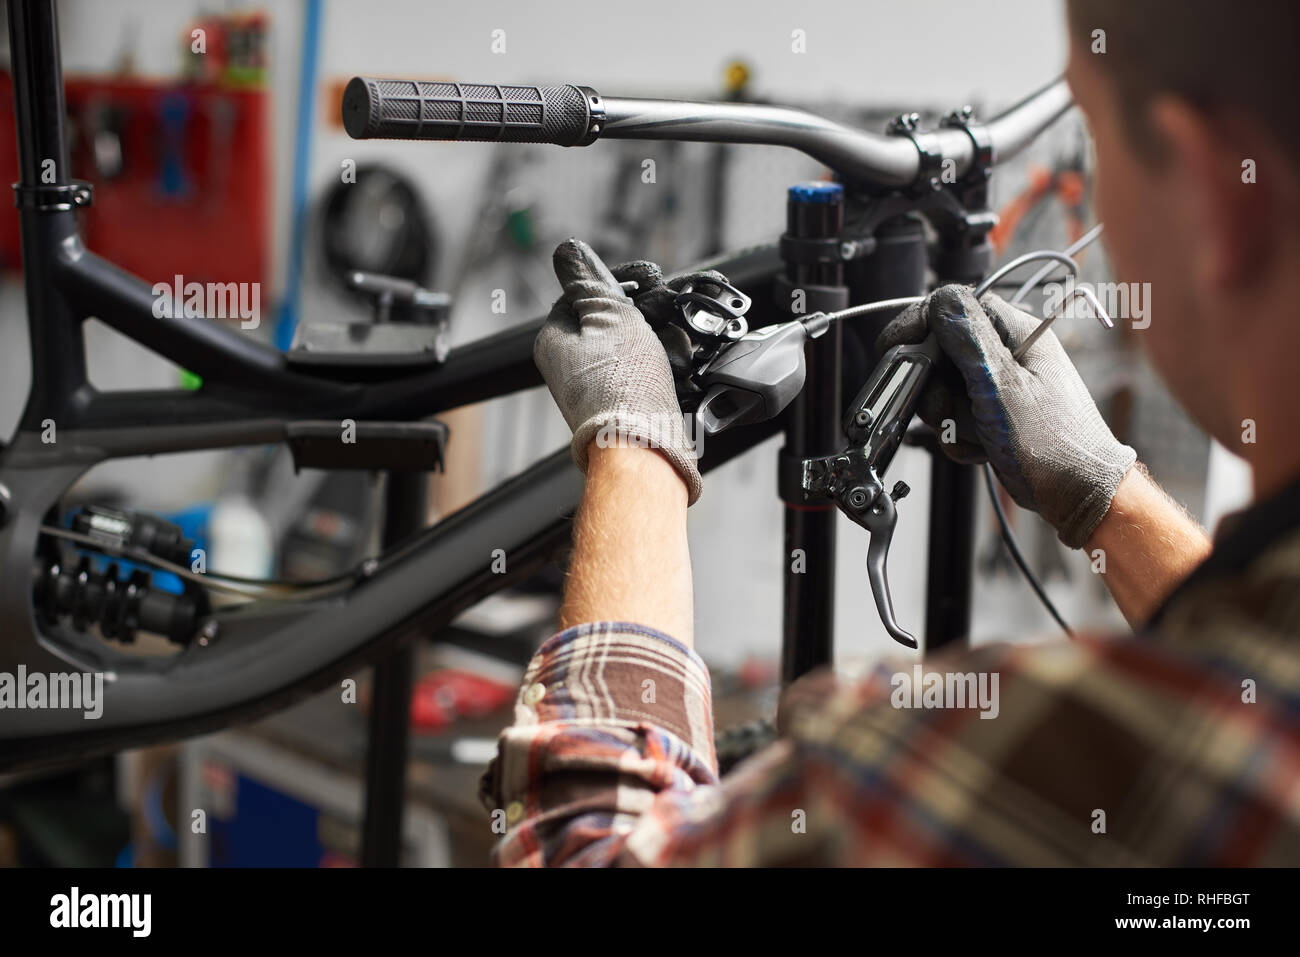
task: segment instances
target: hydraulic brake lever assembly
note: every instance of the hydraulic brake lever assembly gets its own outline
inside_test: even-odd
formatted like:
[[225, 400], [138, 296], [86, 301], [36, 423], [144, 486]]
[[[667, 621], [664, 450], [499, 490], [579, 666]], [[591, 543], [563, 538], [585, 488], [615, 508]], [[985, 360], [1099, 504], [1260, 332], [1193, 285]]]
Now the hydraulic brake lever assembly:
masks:
[[685, 333], [691, 344], [690, 360], [678, 367], [677, 390], [683, 409], [694, 413], [699, 427], [709, 435], [734, 427], [768, 420], [781, 413], [803, 388], [806, 372], [803, 343], [826, 332], [832, 318], [822, 313], [749, 331], [745, 315], [752, 302], [741, 290], [714, 278], [684, 285], [674, 299], [674, 325]]
[[845, 414], [843, 428], [849, 445], [839, 454], [805, 460], [802, 464], [801, 486], [807, 495], [830, 498], [846, 516], [869, 532], [870, 540], [867, 557], [868, 578], [882, 623], [893, 639], [910, 648], [918, 648], [917, 640], [897, 623], [894, 613], [886, 565], [897, 518], [896, 503], [909, 493], [908, 485], [899, 481], [887, 492], [882, 479], [902, 441], [928, 379], [940, 354], [933, 334], [919, 345], [896, 346], [885, 354]]

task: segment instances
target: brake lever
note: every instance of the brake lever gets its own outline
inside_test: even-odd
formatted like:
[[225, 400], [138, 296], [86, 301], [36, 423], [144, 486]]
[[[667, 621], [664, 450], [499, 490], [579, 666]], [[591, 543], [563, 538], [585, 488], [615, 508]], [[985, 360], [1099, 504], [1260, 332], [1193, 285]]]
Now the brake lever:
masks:
[[835, 455], [805, 460], [802, 464], [802, 489], [810, 496], [830, 498], [845, 515], [870, 533], [867, 559], [868, 579], [883, 626], [896, 641], [912, 649], [919, 647], [916, 638], [900, 626], [895, 617], [887, 572], [887, 558], [897, 520], [896, 503], [911, 491], [905, 483], [899, 481], [889, 493], [884, 490], [881, 477], [887, 471], [913, 417], [924, 388], [941, 354], [933, 333], [920, 344], [897, 346], [886, 352], [846, 412], [843, 427], [849, 446]]
[[869, 543], [866, 562], [869, 582], [882, 623], [889, 634], [898, 642], [912, 649], [918, 648], [918, 641], [899, 625], [895, 617], [887, 574], [887, 559], [897, 520], [896, 502], [907, 495], [910, 490], [906, 483], [899, 481], [891, 493], [878, 495], [876, 500], [856, 521], [869, 532]]

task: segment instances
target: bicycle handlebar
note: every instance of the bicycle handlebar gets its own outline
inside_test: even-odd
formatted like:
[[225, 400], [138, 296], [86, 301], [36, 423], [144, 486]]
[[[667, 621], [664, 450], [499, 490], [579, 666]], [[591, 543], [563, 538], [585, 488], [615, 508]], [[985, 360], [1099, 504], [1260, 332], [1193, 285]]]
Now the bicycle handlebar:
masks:
[[797, 148], [854, 182], [881, 187], [908, 186], [951, 160], [953, 174], [963, 176], [977, 160], [976, 132], [986, 137], [994, 163], [1016, 154], [1070, 107], [1072, 101], [1064, 80], [1056, 80], [986, 123], [913, 132], [907, 136], [877, 134], [856, 130], [802, 110], [766, 105], [630, 98], [603, 98], [588, 86], [511, 86], [353, 77], [345, 89], [342, 112], [345, 128], [354, 139], [372, 138], [539, 143], [583, 147], [600, 138], [764, 144]]

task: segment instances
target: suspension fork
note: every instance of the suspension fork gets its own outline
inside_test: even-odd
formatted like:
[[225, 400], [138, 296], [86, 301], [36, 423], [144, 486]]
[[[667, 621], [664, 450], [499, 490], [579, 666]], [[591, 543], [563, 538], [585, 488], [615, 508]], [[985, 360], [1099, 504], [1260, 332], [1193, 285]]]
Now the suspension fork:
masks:
[[[844, 335], [854, 336], [870, 363], [877, 361], [873, 342], [890, 315], [857, 319], [847, 332], [834, 323], [834, 335], [809, 343], [807, 385], [790, 411], [781, 458], [779, 489], [786, 508], [785, 528], [782, 680], [786, 683], [833, 660], [835, 540], [835, 512], [805, 498], [794, 479], [799, 461], [833, 452], [842, 446]], [[775, 286], [779, 306], [799, 288], [818, 297], [816, 308], [833, 309], [848, 305], [925, 294], [928, 252], [924, 227], [918, 215], [902, 214], [881, 221], [868, 236], [853, 235], [852, 242], [869, 245], [871, 254], [833, 263], [812, 263], [814, 248], [836, 248], [843, 225], [843, 204], [826, 203], [833, 211], [811, 212], [792, 189], [786, 236], [781, 243], [786, 270]], [[969, 627], [974, 508], [972, 475], [937, 451], [933, 462], [925, 648], [934, 649], [966, 637]]]
[[[778, 489], [784, 504], [782, 682], [787, 683], [833, 659], [833, 644], [837, 510], [832, 502], [810, 499], [802, 490], [798, 476], [803, 460], [835, 453], [844, 443], [839, 423], [843, 412], [842, 384], [843, 332], [839, 323], [833, 323], [825, 335], [808, 343], [806, 385], [788, 411], [784, 446], [779, 457]], [[837, 183], [810, 183], [790, 187], [787, 209], [787, 229], [781, 244], [785, 269], [774, 284], [777, 308], [793, 316], [843, 309], [850, 301], [838, 244], [844, 220], [844, 189]]]

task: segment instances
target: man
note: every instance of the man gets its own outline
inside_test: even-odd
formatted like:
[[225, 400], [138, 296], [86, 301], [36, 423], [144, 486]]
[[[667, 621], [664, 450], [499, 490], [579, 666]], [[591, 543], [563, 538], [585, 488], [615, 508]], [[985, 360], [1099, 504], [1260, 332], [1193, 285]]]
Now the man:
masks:
[[685, 515], [702, 482], [680, 433], [655, 432], [656, 450], [592, 441], [603, 425], [636, 439], [676, 409], [668, 363], [659, 342], [593, 251], [573, 240], [555, 252], [564, 296], [536, 342], [535, 357], [574, 432], [574, 456], [588, 477], [560, 625], [531, 663], [511, 726], [484, 781], [486, 798], [508, 821], [498, 862], [536, 864], [1300, 864], [1300, 402], [1300, 334], [1293, 278], [1300, 268], [1300, 126], [1293, 106], [1300, 13], [1285, 1], [1224, 6], [1207, 0], [1070, 0], [1070, 84], [1090, 123], [1097, 150], [1097, 209], [1120, 280], [1150, 282], [1156, 309], [1142, 340], [1167, 383], [1203, 427], [1254, 467], [1255, 505], [1222, 528], [1215, 544], [1159, 490], [1106, 426], [1054, 335], [1047, 333], [1018, 362], [1010, 355], [1037, 322], [998, 299], [947, 286], [885, 328], [882, 347], [935, 332], [961, 378], [934, 382], [922, 415], [933, 426], [947, 413], [973, 425], [953, 453], [986, 455], [1019, 505], [1039, 511], [1069, 546], [1105, 551], [1106, 583], [1137, 634], [1029, 647], [990, 646], [928, 664], [935, 670], [997, 674], [1001, 694], [994, 720], [977, 710], [896, 708], [887, 673], [850, 686], [827, 676], [792, 714], [783, 738], [718, 783], [707, 671], [692, 651], [691, 586]]

